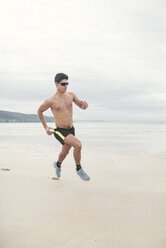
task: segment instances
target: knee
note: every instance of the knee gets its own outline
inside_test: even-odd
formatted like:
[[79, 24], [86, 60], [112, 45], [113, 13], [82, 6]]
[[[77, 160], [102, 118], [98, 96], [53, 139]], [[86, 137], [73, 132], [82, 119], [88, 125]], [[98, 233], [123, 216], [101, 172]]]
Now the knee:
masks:
[[81, 142], [78, 142], [75, 146], [76, 149], [81, 150], [82, 146]]

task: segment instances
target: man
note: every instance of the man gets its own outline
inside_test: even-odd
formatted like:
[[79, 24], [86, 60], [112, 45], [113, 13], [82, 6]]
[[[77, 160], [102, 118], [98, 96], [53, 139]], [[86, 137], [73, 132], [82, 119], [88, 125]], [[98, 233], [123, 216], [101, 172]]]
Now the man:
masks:
[[[58, 73], [55, 77], [55, 83], [57, 90], [55, 94], [44, 101], [44, 103], [39, 107], [38, 111], [38, 115], [42, 123], [45, 130], [48, 135], [52, 135], [54, 133], [55, 138], [62, 144], [62, 149], [59, 155], [58, 161], [54, 163], [56, 174], [58, 178], [61, 176], [61, 165], [63, 161], [69, 152], [70, 148], [72, 147], [74, 148], [73, 152], [74, 158], [76, 165], [76, 171], [80, 178], [87, 181], [91, 179], [85, 172], [81, 166], [81, 149], [82, 145], [79, 139], [75, 138], [75, 130], [73, 126], [73, 122], [72, 115], [73, 109], [72, 104], [73, 102], [82, 109], [86, 109], [88, 107], [88, 103], [86, 101], [82, 101], [77, 98], [75, 94], [71, 92], [67, 92], [68, 80], [68, 76], [63, 73]], [[55, 120], [56, 126], [54, 129], [50, 127], [48, 127], [44, 119], [43, 112], [47, 110], [50, 107]]]

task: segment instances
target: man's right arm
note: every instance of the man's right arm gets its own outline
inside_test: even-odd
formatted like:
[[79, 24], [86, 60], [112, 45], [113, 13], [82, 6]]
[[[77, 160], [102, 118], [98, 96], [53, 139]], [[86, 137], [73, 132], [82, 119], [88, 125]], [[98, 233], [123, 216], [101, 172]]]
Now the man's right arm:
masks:
[[50, 135], [53, 133], [49, 130], [53, 128], [48, 127], [45, 121], [43, 113], [45, 111], [50, 107], [51, 107], [51, 101], [48, 99], [46, 99], [43, 104], [42, 103], [40, 107], [39, 107], [37, 112], [40, 120], [48, 135]]

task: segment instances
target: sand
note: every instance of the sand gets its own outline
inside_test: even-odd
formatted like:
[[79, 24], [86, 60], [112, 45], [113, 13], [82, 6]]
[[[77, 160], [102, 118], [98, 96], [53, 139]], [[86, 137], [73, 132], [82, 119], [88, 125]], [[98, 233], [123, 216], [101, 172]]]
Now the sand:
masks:
[[69, 156], [64, 163], [62, 170], [62, 178], [59, 180], [52, 180], [55, 176], [52, 164], [53, 157], [47, 158], [33, 157], [23, 151], [13, 151], [9, 154], [6, 149], [1, 149], [0, 155], [1, 159], [0, 169], [1, 168], [10, 170], [0, 170], [0, 248], [7, 248], [86, 248], [166, 248], [166, 184], [166, 155], [164, 154], [130, 154], [130, 152], [124, 151], [112, 157], [107, 155], [101, 157], [97, 154], [88, 154], [88, 157], [84, 158], [84, 168], [91, 177], [90, 182], [84, 182], [76, 175], [72, 156]]

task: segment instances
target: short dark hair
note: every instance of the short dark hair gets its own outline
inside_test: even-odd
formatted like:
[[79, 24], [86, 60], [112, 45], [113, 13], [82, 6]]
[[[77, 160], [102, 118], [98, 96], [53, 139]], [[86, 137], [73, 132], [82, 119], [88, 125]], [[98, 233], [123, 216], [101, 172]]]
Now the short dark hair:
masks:
[[56, 83], [60, 83], [61, 80], [66, 79], [68, 80], [68, 75], [67, 75], [63, 73], [57, 73], [54, 79], [55, 84]]

